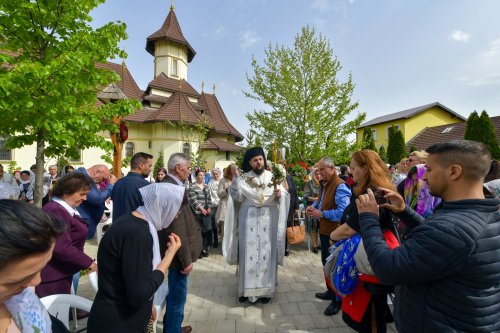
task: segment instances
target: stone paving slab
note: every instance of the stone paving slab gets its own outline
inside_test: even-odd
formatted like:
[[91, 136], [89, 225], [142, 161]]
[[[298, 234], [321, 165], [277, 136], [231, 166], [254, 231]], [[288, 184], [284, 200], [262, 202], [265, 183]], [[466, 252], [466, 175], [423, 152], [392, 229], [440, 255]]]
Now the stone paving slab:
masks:
[[[228, 265], [221, 254], [221, 249], [211, 249], [209, 257], [198, 260], [189, 278], [187, 302], [185, 308], [184, 325], [190, 325], [195, 333], [218, 333], [283, 332], [298, 333], [309, 332], [320, 333], [324, 332], [347, 333], [354, 332], [342, 321], [341, 314], [329, 317], [322, 315], [329, 302], [316, 299], [314, 293], [323, 291], [325, 287], [322, 271], [320, 254], [309, 252], [305, 244], [291, 246], [290, 256], [285, 258], [284, 266], [279, 266], [278, 275], [279, 283], [276, 296], [267, 304], [261, 304], [239, 303], [237, 298], [238, 282], [236, 275], [236, 267]], [[79, 286], [78, 295], [92, 299], [96, 296], [87, 278], [82, 276]], [[88, 241], [85, 247], [85, 252], [92, 257], [97, 257], [97, 244], [95, 240]], [[388, 328], [389, 333], [397, 332], [392, 323]], [[163, 323], [159, 320], [157, 332], [161, 332]], [[164, 317], [162, 311], [160, 318]]]

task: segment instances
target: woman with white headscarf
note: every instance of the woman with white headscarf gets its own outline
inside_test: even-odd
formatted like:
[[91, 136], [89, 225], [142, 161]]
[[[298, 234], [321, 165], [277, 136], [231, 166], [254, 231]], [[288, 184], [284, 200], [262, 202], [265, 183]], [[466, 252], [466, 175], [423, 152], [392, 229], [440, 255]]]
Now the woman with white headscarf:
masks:
[[152, 309], [154, 295], [163, 282], [165, 274], [175, 254], [181, 245], [179, 237], [173, 233], [169, 237], [169, 245], [162, 260], [158, 240], [157, 231], [168, 227], [180, 209], [185, 188], [167, 183], [155, 183], [140, 189], [144, 205], [114, 221], [111, 227], [105, 234], [100, 244], [97, 257], [99, 274], [98, 285], [98, 291], [92, 306], [87, 328], [88, 333], [99, 332], [145, 332], [153, 313], [153, 319], [157, 316]]

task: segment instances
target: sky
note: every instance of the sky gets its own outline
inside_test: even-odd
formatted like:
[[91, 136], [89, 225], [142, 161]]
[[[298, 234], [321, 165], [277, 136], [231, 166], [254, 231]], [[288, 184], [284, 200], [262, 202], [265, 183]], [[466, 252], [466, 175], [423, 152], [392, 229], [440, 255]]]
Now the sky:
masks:
[[[175, 0], [174, 9], [184, 35], [197, 54], [188, 67], [188, 82], [201, 93], [201, 83], [205, 81], [205, 92], [212, 93], [212, 84], [216, 85], [215, 93], [229, 120], [244, 136], [251, 126], [244, 115], [268, 107], [244, 96], [243, 91], [250, 91], [246, 75], [253, 75], [251, 65], [252, 55], [262, 65], [265, 50], [270, 43], [292, 47], [294, 38], [306, 24], [329, 39], [335, 55], [342, 64], [341, 82], [351, 73], [355, 87], [352, 99], [359, 102], [358, 112], [366, 112], [366, 120], [434, 102], [439, 102], [465, 117], [475, 110], [486, 110], [490, 116], [500, 116], [500, 110], [500, 0], [422, 0], [418, 1], [388, 0], [371, 1], [365, 0]], [[112, 21], [121, 21], [127, 24], [128, 39], [120, 43], [129, 56], [125, 61], [140, 88], [144, 90], [153, 78], [153, 57], [145, 51], [146, 38], [161, 27], [170, 9], [170, 0], [108, 0], [92, 12], [93, 26], [98, 27]]]

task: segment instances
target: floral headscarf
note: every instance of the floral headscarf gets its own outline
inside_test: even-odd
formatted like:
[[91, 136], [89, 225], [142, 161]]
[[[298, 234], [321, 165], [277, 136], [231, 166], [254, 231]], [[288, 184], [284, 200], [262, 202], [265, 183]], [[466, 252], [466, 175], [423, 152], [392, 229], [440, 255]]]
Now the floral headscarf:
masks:
[[[406, 205], [415, 210], [420, 216], [427, 217], [432, 215], [436, 206], [440, 203], [441, 199], [438, 198], [431, 195], [428, 183], [422, 180], [422, 177], [426, 170], [425, 166], [423, 164], [419, 164], [410, 168], [409, 172], [404, 184], [404, 196]], [[417, 179], [413, 181], [411, 175], [417, 173]]]

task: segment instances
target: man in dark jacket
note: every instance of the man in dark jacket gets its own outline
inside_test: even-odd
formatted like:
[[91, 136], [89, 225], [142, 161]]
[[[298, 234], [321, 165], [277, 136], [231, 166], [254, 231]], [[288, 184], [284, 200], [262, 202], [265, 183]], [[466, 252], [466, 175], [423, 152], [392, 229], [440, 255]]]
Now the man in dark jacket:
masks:
[[[92, 239], [95, 234], [97, 224], [101, 221], [105, 208], [105, 202], [111, 195], [113, 185], [117, 180], [115, 176], [111, 174], [107, 166], [99, 164], [100, 165], [95, 165], [87, 169], [83, 167], [77, 169], [75, 172], [79, 172], [87, 175], [93, 179], [95, 184], [93, 186], [87, 194], [87, 198], [77, 209], [83, 219], [85, 219], [88, 223], [88, 232], [87, 239]], [[101, 190], [96, 186], [107, 181], [107, 184], [105, 188]]]
[[395, 192], [382, 189], [390, 203], [383, 205], [398, 214], [408, 227], [409, 231], [403, 244], [391, 252], [386, 244], [379, 226], [377, 203], [371, 190], [356, 201], [360, 215], [361, 233], [369, 260], [376, 275], [383, 284], [401, 285], [399, 298], [395, 307], [395, 319], [399, 332], [500, 332], [500, 228], [499, 199], [485, 198], [483, 194], [483, 181], [491, 162], [490, 154], [482, 143], [462, 140], [435, 144], [426, 150], [429, 154], [426, 163], [427, 170], [422, 179], [428, 183], [431, 193], [443, 200], [432, 216], [424, 219], [406, 206], [402, 197]]
[[151, 173], [152, 163], [153, 156], [144, 152], [140, 152], [133, 155], [130, 163], [131, 167], [131, 171], [124, 177], [118, 180], [114, 185], [111, 196], [113, 203], [113, 207], [112, 216], [114, 222], [121, 216], [136, 209], [143, 204], [143, 201], [139, 189], [150, 184], [145, 178]]
[[[193, 270], [193, 264], [200, 256], [202, 249], [202, 239], [200, 226], [198, 225], [196, 217], [189, 204], [186, 190], [183, 201], [178, 215], [173, 221], [168, 228], [158, 232], [160, 248], [160, 253], [165, 253], [170, 233], [174, 233], [178, 235], [181, 240], [181, 246], [174, 258], [169, 269], [168, 276], [168, 282], [169, 292], [167, 296], [167, 307], [163, 321], [164, 325], [163, 333], [177, 332], [188, 333], [192, 330], [190, 326], [181, 327], [184, 317], [184, 308], [187, 296], [188, 274]], [[170, 156], [167, 167], [168, 173], [163, 181], [181, 186], [183, 187], [190, 173], [190, 162], [187, 156], [181, 153], [176, 153]]]

